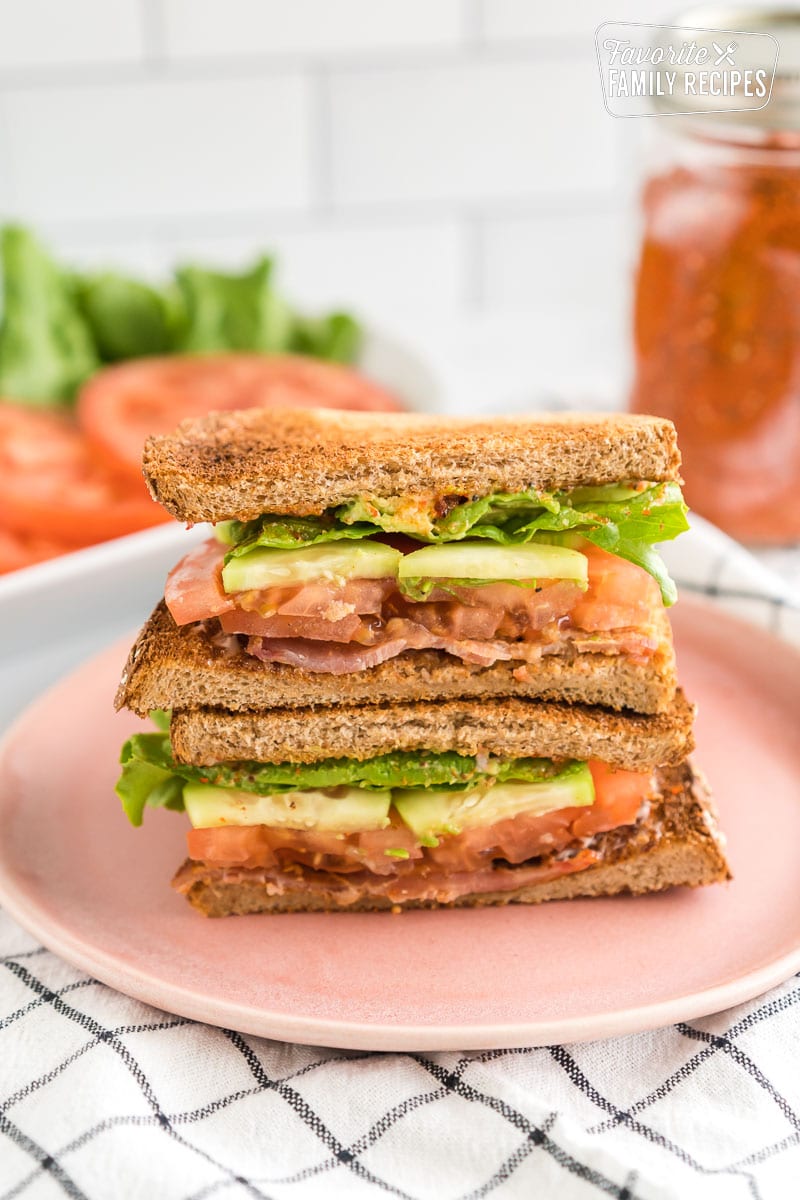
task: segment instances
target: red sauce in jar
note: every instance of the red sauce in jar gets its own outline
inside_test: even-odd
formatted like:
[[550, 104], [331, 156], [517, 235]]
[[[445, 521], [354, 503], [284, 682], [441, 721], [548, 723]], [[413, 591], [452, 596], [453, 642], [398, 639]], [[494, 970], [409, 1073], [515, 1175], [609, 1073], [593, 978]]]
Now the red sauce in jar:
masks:
[[687, 501], [696, 510], [743, 540], [777, 543], [800, 539], [800, 165], [781, 165], [779, 151], [753, 156], [757, 161], [698, 166], [679, 166], [650, 180], [644, 192], [645, 238], [638, 271], [635, 311], [636, 373], [631, 408], [672, 418], [677, 426], [683, 457]]

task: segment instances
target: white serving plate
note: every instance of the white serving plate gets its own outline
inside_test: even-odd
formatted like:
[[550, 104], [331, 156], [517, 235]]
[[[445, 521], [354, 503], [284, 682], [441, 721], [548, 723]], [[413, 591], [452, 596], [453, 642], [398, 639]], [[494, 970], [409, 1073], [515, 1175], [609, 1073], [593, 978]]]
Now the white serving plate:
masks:
[[[208, 534], [204, 526], [188, 531], [176, 524], [153, 528], [68, 554], [0, 577], [0, 730], [7, 725], [41, 689], [117, 636], [141, 623], [162, 594], [166, 573], [189, 547]], [[390, 334], [379, 331], [368, 332], [359, 366], [376, 382], [398, 393], [413, 411], [437, 411], [442, 405], [443, 386], [441, 373], [429, 359]]]

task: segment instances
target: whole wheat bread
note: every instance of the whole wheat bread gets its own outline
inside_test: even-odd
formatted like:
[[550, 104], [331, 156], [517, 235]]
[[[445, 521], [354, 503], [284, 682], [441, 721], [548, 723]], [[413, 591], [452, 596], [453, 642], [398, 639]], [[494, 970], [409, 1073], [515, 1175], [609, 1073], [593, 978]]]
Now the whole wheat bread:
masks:
[[[433, 901], [408, 901], [403, 908], [533, 904], [553, 900], [656, 892], [675, 886], [701, 887], [731, 878], [724, 852], [724, 840], [717, 827], [716, 816], [703, 778], [686, 763], [661, 773], [662, 795], [653, 805], [647, 822], [623, 835], [619, 829], [598, 836], [597, 845], [602, 848], [602, 859], [597, 865], [548, 881], [510, 891], [466, 895], [452, 903], [442, 906]], [[313, 872], [297, 876], [295, 887], [281, 895], [271, 894], [257, 871], [212, 869], [187, 860], [172, 882], [202, 914], [208, 916], [319, 911], [372, 911], [399, 907], [384, 896], [364, 896], [344, 905], [336, 902], [336, 893], [311, 883]]]
[[237, 712], [256, 712], [277, 708], [364, 704], [473, 697], [512, 696], [584, 703], [643, 713], [666, 712], [673, 703], [676, 684], [674, 649], [666, 640], [647, 663], [637, 663], [624, 656], [583, 653], [570, 660], [548, 655], [530, 667], [523, 679], [514, 678], [518, 663], [499, 662], [487, 668], [467, 664], [440, 650], [409, 651], [375, 667], [343, 675], [310, 672], [280, 663], [265, 663], [239, 649], [219, 644], [203, 626], [194, 624], [178, 627], [161, 601], [142, 630], [129, 656], [116, 697], [117, 708], [124, 706], [143, 716], [153, 708], [193, 709], [207, 707]]
[[457, 420], [413, 414], [373, 414], [275, 408], [218, 413], [182, 423], [173, 434], [147, 439], [142, 465], [151, 494], [180, 521], [250, 520], [266, 512], [311, 516], [363, 494], [381, 497], [451, 495], [478, 496], [497, 491], [554, 490], [632, 480], [678, 480], [680, 461], [674, 426], [666, 419], [628, 414], [567, 415], [545, 414], [527, 418], [503, 417]]
[[583, 760], [593, 758], [629, 770], [648, 770], [657, 766], [682, 762], [693, 749], [692, 723], [695, 710], [679, 690], [669, 711], [658, 715], [620, 714], [596, 707], [507, 698], [332, 707], [325, 709], [299, 708], [237, 714], [210, 708], [173, 712], [171, 727], [172, 748], [178, 761], [209, 766], [227, 761], [288, 762], [312, 763], [331, 756], [361, 760], [396, 751], [455, 751], [468, 755], [489, 754]]

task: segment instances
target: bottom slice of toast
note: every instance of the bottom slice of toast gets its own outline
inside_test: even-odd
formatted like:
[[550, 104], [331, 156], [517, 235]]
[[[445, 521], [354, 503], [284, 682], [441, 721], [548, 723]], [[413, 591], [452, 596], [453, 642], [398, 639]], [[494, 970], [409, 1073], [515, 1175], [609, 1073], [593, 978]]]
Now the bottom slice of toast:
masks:
[[[345, 912], [540, 903], [551, 900], [655, 892], [675, 886], [698, 887], [731, 878], [714, 808], [703, 776], [687, 761], [674, 768], [658, 770], [659, 794], [639, 823], [596, 835], [589, 844], [575, 848], [574, 858], [543, 859], [509, 868], [509, 863], [495, 864], [508, 884], [509, 870], [519, 872], [520, 886], [492, 890], [489, 885], [444, 901], [432, 896], [403, 899], [385, 894], [386, 878], [361, 872], [357, 879], [297, 866], [285, 873], [239, 868], [214, 868], [187, 859], [172, 882], [204, 916], [267, 913], [326, 911]], [[558, 873], [565, 862], [575, 865], [591, 858], [591, 865]], [[536, 871], [547, 878], [530, 882]]]

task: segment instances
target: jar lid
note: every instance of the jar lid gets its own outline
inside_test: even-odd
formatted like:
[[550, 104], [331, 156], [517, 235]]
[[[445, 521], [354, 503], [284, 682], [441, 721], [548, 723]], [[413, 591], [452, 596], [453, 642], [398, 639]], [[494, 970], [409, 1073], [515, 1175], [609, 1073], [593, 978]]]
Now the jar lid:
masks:
[[[701, 123], [704, 129], [714, 126], [717, 134], [724, 135], [724, 127], [743, 136], [749, 128], [754, 136], [772, 133], [800, 131], [800, 11], [796, 8], [760, 8], [752, 6], [703, 5], [681, 12], [670, 24], [674, 27], [697, 32], [696, 42], [709, 48], [716, 57], [733, 43], [736, 47], [731, 56], [738, 67], [766, 67], [768, 78], [775, 63], [774, 79], [769, 100], [760, 107], [742, 107], [741, 96], [691, 96], [684, 87], [675, 87], [672, 95], [656, 97], [654, 106], [659, 115], [682, 115], [692, 118], [691, 126]], [[724, 47], [716, 31], [731, 35]], [[749, 35], [770, 35], [774, 42]], [[677, 67], [678, 71], [686, 71], [688, 67]]]

